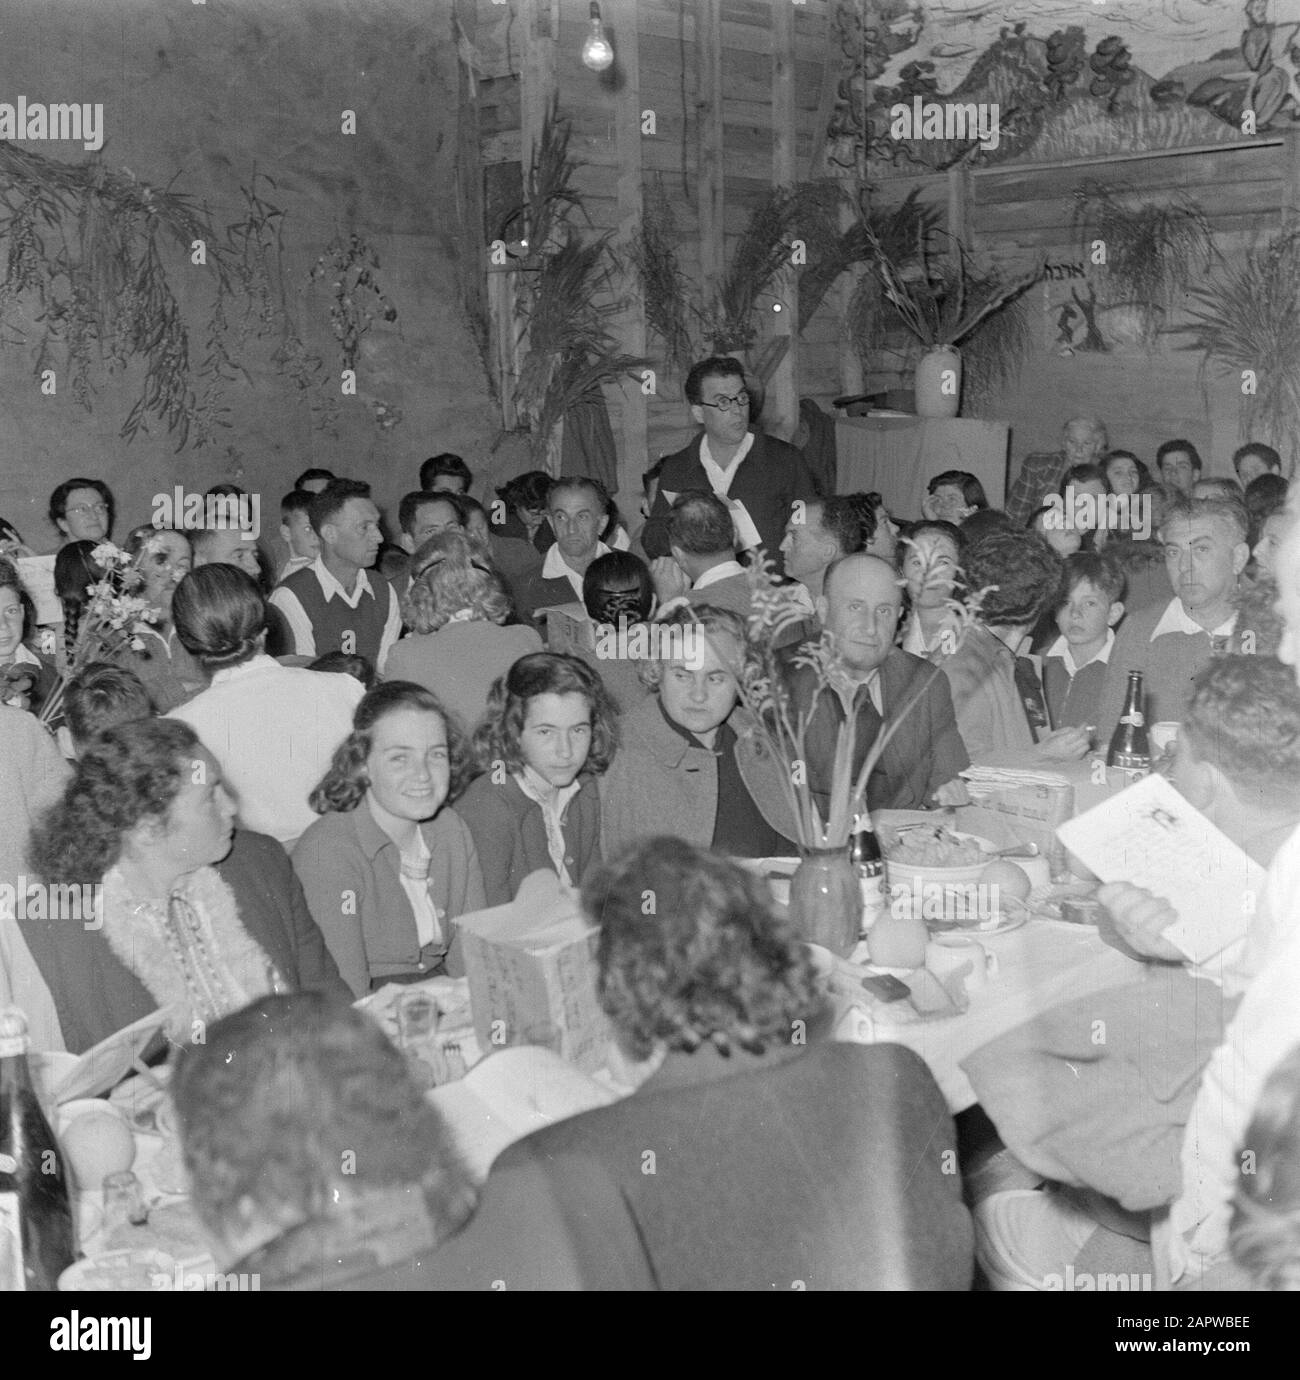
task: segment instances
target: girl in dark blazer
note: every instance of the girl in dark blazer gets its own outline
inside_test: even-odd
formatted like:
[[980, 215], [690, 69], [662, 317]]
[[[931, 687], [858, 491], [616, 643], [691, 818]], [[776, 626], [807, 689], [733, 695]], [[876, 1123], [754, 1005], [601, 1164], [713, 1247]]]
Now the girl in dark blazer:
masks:
[[519, 659], [506, 675], [496, 680], [474, 742], [479, 775], [456, 806], [473, 835], [483, 870], [488, 905], [501, 905], [513, 900], [524, 877], [538, 869], [552, 870], [568, 885], [579, 886], [589, 867], [600, 861], [600, 810], [595, 778], [608, 767], [617, 745], [616, 714], [600, 675], [574, 656], [536, 652]]
[[416, 982], [443, 972], [460, 974], [459, 945], [453, 943], [451, 919], [484, 906], [483, 881], [473, 839], [456, 812], [443, 807], [462, 780], [464, 755], [460, 735], [436, 698], [421, 686], [405, 681], [388, 681], [369, 691], [356, 708], [352, 733], [337, 750], [330, 769], [308, 802], [323, 817], [305, 831], [293, 850], [293, 862], [311, 910], [344, 979], [358, 998], [388, 982]]

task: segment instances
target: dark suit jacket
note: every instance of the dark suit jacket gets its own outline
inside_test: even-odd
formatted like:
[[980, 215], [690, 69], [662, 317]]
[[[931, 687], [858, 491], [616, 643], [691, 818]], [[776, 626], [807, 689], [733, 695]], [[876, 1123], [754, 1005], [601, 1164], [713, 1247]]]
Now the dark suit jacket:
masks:
[[[82, 1053], [110, 1035], [156, 1010], [156, 1003], [140, 980], [118, 960], [102, 933], [67, 920], [17, 922], [51, 992], [69, 1053]], [[272, 960], [285, 981], [294, 989], [321, 989], [351, 998], [307, 908], [303, 894], [283, 847], [276, 840], [255, 832], [236, 830], [232, 852], [216, 868], [233, 892], [242, 924]]]
[[472, 1218], [456, 1235], [437, 1245], [430, 1225], [423, 1241], [416, 1189], [399, 1190], [398, 1218], [403, 1224], [402, 1245], [396, 1246], [382, 1221], [369, 1231], [356, 1212], [338, 1221], [325, 1219], [293, 1229], [244, 1259], [233, 1271], [260, 1276], [262, 1290], [277, 1291], [642, 1291], [658, 1287], [624, 1199], [599, 1163], [576, 1157], [550, 1172], [531, 1165], [495, 1176], [484, 1189]]
[[661, 1288], [671, 1290], [968, 1289], [972, 1272], [972, 1228], [961, 1197], [960, 1175], [943, 1170], [956, 1141], [951, 1117], [933, 1078], [917, 1055], [902, 1046], [822, 1042], [725, 1060], [708, 1046], [693, 1055], [674, 1054], [632, 1097], [557, 1123], [504, 1150], [487, 1183], [532, 1162], [553, 1174], [571, 1154], [590, 1156], [602, 1164], [630, 1206]]
[[[761, 432], [756, 434], [752, 447], [738, 467], [727, 496], [744, 504], [759, 533], [766, 553], [779, 569], [783, 568], [780, 545], [794, 500], [809, 500], [818, 497], [816, 485], [799, 449]], [[669, 555], [668, 526], [672, 507], [666, 495], [692, 491], [713, 492], [699, 455], [703, 431], [682, 450], [666, 458], [654, 507], [639, 537], [650, 558]]]
[[[932, 793], [971, 764], [958, 728], [949, 685], [945, 675], [923, 659], [895, 648], [881, 666], [882, 692], [886, 723], [903, 710], [921, 683], [925, 684], [920, 697], [895, 729], [868, 781], [868, 809], [923, 809]], [[824, 811], [828, 801], [837, 732], [845, 716], [838, 694], [822, 688], [810, 722], [807, 738], [809, 783], [820, 808]], [[794, 648], [783, 653], [794, 709], [805, 711], [816, 688], [816, 675], [810, 668], [793, 665]], [[853, 766], [855, 774], [861, 769], [880, 723], [864, 690], [859, 700], [857, 741]]]

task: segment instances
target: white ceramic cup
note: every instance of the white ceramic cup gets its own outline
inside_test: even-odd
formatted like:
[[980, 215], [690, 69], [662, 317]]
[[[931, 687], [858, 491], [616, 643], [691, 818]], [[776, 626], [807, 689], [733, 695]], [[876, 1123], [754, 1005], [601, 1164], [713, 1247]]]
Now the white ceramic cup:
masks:
[[1163, 754], [1167, 748], [1176, 743], [1179, 734], [1180, 724], [1176, 721], [1162, 721], [1151, 725], [1149, 732], [1150, 743], [1157, 754]]
[[984, 987], [990, 978], [996, 975], [998, 968], [996, 955], [970, 936], [950, 934], [932, 939], [927, 946], [925, 967], [942, 982], [963, 967], [968, 968], [965, 978], [966, 990], [972, 993]]

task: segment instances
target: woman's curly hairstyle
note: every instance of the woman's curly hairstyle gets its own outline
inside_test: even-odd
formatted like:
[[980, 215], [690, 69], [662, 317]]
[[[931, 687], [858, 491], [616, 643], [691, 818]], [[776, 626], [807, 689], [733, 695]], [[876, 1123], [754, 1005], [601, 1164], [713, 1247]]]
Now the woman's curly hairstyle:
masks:
[[473, 619], [503, 625], [513, 606], [498, 575], [484, 559], [477, 545], [460, 532], [437, 533], [420, 546], [411, 561], [411, 583], [401, 605], [402, 619], [418, 633], [432, 633], [446, 625], [457, 614], [469, 609]]
[[530, 699], [543, 694], [580, 694], [586, 699], [592, 718], [591, 746], [583, 772], [602, 774], [610, 765], [618, 745], [617, 710], [598, 673], [578, 658], [563, 654], [545, 652], [528, 654], [518, 659], [506, 674], [495, 680], [488, 698], [485, 714], [472, 740], [478, 771], [487, 772], [499, 761], [511, 772], [522, 771], [525, 764], [520, 742]]
[[600, 929], [598, 945], [598, 995], [629, 1055], [644, 1060], [661, 1044], [670, 1050], [691, 1053], [710, 1040], [724, 1054], [734, 1046], [757, 1053], [792, 1039], [797, 1021], [808, 1021], [822, 1004], [808, 952], [775, 910], [765, 882], [726, 859], [675, 837], [661, 836], [635, 844], [589, 877], [582, 890], [583, 911]]
[[[716, 636], [731, 637], [739, 646], [740, 660], [730, 665], [738, 679], [742, 677], [746, 661], [754, 653], [747, 635], [746, 619], [732, 609], [707, 604], [689, 605], [680, 604], [654, 621], [654, 627], [669, 627], [696, 628], [698, 636], [709, 641], [721, 659], [730, 662], [730, 657], [716, 643]], [[638, 678], [648, 690], [657, 691], [662, 680], [664, 661], [648, 656], [637, 664]], [[669, 650], [672, 642], [661, 642], [660, 650]]]
[[172, 605], [172, 621], [178, 640], [210, 672], [238, 665], [250, 659], [260, 651], [267, 622], [267, 603], [257, 583], [246, 571], [234, 566], [220, 563], [202, 566], [186, 574], [175, 588]]
[[[248, 1198], [270, 1219], [317, 1220], [336, 1215], [340, 1189], [360, 1193], [393, 1188], [417, 1188], [422, 1192], [439, 1242], [452, 1235], [471, 1214], [477, 1194], [440, 1113], [424, 1099], [402, 1054], [371, 1019], [335, 995], [309, 991], [262, 999], [212, 1025], [204, 1044], [186, 1047], [176, 1062], [171, 1085], [196, 1212], [218, 1240], [229, 1241], [241, 1223], [240, 1203]], [[355, 1159], [355, 1178], [340, 1172], [350, 1151]]]
[[1235, 1262], [1251, 1276], [1257, 1288], [1280, 1291], [1300, 1291], [1300, 1045], [1273, 1070], [1264, 1085], [1241, 1147], [1241, 1161], [1247, 1152], [1253, 1157], [1254, 1173], [1239, 1173], [1228, 1242]]
[[30, 862], [47, 883], [94, 884], [120, 859], [124, 836], [142, 820], [164, 818], [183, 785], [191, 779], [193, 756], [200, 742], [191, 728], [178, 720], [162, 718], [124, 722], [99, 734], [85, 750], [60, 800], [49, 809], [34, 830], [29, 847]]
[[366, 771], [366, 762], [372, 748], [375, 727], [388, 713], [410, 709], [433, 713], [440, 717], [446, 729], [450, 770], [450, 780], [447, 803], [455, 798], [468, 780], [466, 751], [464, 740], [453, 718], [431, 692], [416, 683], [407, 681], [386, 681], [367, 692], [355, 709], [352, 731], [335, 752], [329, 769], [309, 797], [309, 805], [318, 814], [350, 812], [360, 804], [370, 784]]
[[1024, 531], [995, 531], [968, 546], [963, 562], [965, 583], [972, 593], [985, 592], [979, 611], [979, 620], [987, 626], [1031, 627], [1054, 603], [1061, 583], [1063, 564], [1061, 558], [1040, 534]]

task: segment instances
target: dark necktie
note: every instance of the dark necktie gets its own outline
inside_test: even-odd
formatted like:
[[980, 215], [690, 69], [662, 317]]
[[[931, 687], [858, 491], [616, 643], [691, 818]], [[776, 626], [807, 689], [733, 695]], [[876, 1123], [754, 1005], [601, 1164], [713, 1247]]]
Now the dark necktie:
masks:
[[1027, 719], [1036, 739], [1040, 733], [1049, 731], [1051, 726], [1050, 719], [1040, 680], [1033, 662], [1027, 657], [1017, 656], [1015, 660], [1015, 680], [1026, 714]]

